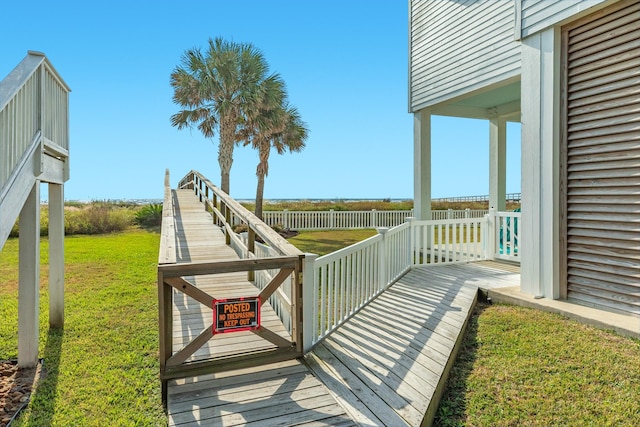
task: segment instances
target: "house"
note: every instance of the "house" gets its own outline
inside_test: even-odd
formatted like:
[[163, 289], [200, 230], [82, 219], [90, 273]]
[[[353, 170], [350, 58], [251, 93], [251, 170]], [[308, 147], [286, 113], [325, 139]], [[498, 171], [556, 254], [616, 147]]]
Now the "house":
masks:
[[429, 218], [431, 194], [430, 147], [440, 142], [431, 140], [431, 116], [436, 115], [486, 119], [489, 123], [490, 169], [489, 177], [490, 207], [505, 210], [505, 147], [506, 121], [521, 122], [521, 176], [522, 210], [518, 235], [521, 264], [521, 292], [543, 298], [566, 299], [606, 309], [614, 309], [640, 316], [640, 2], [635, 0], [409, 0], [409, 110], [414, 116], [414, 192], [415, 214], [420, 220]]

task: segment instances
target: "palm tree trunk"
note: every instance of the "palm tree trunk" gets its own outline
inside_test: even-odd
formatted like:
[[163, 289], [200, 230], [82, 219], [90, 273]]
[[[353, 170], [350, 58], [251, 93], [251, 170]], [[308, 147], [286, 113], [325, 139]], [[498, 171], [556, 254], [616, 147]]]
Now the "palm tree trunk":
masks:
[[233, 152], [235, 143], [234, 139], [235, 127], [235, 118], [228, 115], [221, 120], [220, 129], [220, 138], [218, 150], [218, 161], [221, 173], [221, 190], [230, 195], [230, 172], [233, 161]]
[[261, 220], [263, 219], [262, 214], [263, 216], [263, 203], [264, 183], [265, 179], [264, 174], [258, 174], [258, 178], [256, 194], [255, 205], [255, 215]]
[[259, 157], [260, 161], [256, 169], [256, 173], [258, 180], [257, 185], [255, 205], [255, 215], [262, 220], [264, 186], [265, 178], [268, 174], [268, 160], [271, 148], [270, 143], [267, 139], [259, 145]]

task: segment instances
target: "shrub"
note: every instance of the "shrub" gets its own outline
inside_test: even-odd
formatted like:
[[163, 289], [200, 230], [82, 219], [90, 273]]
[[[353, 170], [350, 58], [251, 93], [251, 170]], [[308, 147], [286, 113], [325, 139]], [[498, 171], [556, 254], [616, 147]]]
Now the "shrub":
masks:
[[[48, 236], [48, 208], [45, 206], [41, 206], [40, 217], [40, 236]], [[14, 224], [10, 232], [9, 236], [14, 238], [19, 236], [19, 217]]]
[[139, 226], [149, 227], [160, 226], [162, 222], [162, 214], [163, 208], [162, 204], [150, 204], [142, 207], [135, 215], [135, 221]]
[[133, 224], [134, 214], [132, 210], [124, 207], [119, 207], [106, 203], [94, 202], [81, 209], [68, 210], [65, 214], [65, 232], [67, 235], [78, 234], [101, 234], [122, 231]]

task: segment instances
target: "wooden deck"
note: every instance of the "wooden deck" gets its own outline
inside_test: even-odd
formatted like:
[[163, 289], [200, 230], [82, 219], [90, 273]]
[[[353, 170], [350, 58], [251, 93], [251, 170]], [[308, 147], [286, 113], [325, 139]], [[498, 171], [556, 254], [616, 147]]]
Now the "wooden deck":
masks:
[[[358, 425], [415, 426], [432, 419], [466, 323], [476, 301], [479, 288], [518, 285], [519, 269], [499, 263], [481, 262], [476, 263], [415, 268], [318, 345], [305, 358], [225, 372], [212, 373], [169, 381], [167, 395], [169, 426], [291, 425]], [[190, 190], [176, 190], [174, 194], [177, 262], [239, 259], [234, 251], [225, 245], [223, 233], [211, 223], [211, 218]], [[186, 343], [212, 324], [211, 309], [176, 291], [174, 295], [174, 340]], [[225, 356], [238, 351], [256, 351], [272, 344], [249, 332], [215, 335], [191, 360]], [[247, 281], [246, 272], [199, 277], [195, 284], [216, 297], [245, 296], [259, 292]], [[289, 335], [271, 310], [262, 320], [284, 337]]]

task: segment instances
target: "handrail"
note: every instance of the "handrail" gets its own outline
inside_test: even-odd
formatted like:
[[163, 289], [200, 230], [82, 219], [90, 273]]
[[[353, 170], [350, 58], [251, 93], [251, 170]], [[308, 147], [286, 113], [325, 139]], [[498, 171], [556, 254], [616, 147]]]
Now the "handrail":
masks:
[[307, 262], [303, 279], [304, 287], [303, 294], [305, 299], [303, 304], [305, 308], [304, 327], [305, 351], [309, 351], [319, 342], [345, 322], [359, 310], [374, 299], [411, 268], [411, 259], [409, 250], [410, 234], [410, 222], [392, 228], [379, 228], [377, 235], [342, 249], [320, 257], [312, 254], [305, 255]]
[[169, 264], [175, 264], [176, 260], [175, 241], [175, 223], [173, 214], [173, 201], [172, 192], [170, 186], [170, 174], [168, 168], [165, 173], [163, 206], [162, 215], [161, 235], [158, 265]]

